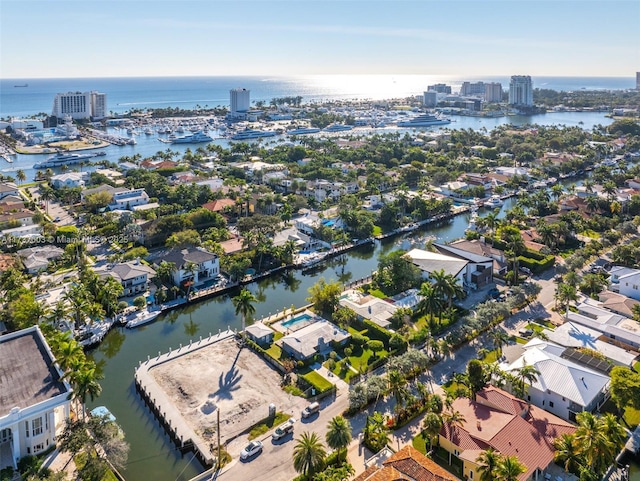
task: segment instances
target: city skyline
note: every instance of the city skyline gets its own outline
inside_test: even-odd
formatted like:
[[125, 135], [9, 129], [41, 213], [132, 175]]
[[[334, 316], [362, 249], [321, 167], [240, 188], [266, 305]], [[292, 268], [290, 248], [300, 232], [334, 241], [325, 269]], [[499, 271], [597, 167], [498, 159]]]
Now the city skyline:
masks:
[[598, 1], [530, 1], [494, 0], [482, 2], [429, 0], [425, 1], [265, 1], [158, 1], [146, 0], [105, 2], [101, 1], [2, 1], [0, 70], [3, 78], [130, 77], [161, 76], [372, 74], [454, 75], [609, 76], [632, 76], [640, 64], [640, 32], [636, 26], [640, 13], [640, 2], [633, 0]]

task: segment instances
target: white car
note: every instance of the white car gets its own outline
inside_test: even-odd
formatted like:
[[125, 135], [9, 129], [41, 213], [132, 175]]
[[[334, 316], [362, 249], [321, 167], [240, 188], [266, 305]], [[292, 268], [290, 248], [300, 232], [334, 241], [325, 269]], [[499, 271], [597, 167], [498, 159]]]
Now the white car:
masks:
[[273, 434], [272, 437], [273, 440], [278, 440], [284, 437], [290, 433], [293, 432], [294, 424], [297, 421], [293, 418], [291, 418], [278, 427]]
[[263, 443], [257, 440], [253, 440], [240, 452], [240, 459], [243, 460], [247, 459], [261, 452], [263, 448]]

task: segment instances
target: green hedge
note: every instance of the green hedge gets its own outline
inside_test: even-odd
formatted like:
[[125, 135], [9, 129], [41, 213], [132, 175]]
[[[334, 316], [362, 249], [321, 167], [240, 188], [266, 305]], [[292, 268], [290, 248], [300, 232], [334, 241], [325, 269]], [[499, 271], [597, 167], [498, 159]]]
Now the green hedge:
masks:
[[389, 342], [392, 335], [390, 331], [386, 329], [381, 327], [368, 319], [364, 319], [362, 322], [363, 326], [367, 328], [367, 336], [371, 339], [382, 341], [387, 349], [389, 348]]
[[555, 256], [550, 255], [548, 256], [544, 256], [542, 260], [535, 260], [537, 259], [521, 256], [519, 256], [518, 259], [521, 267], [525, 267], [529, 269], [534, 273], [540, 273], [546, 270], [554, 265], [555, 261]]

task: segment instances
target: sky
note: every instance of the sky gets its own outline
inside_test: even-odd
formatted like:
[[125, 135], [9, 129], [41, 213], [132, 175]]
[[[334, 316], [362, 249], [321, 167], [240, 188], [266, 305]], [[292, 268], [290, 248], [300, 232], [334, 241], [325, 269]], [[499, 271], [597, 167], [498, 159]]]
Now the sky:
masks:
[[640, 68], [640, 0], [470, 0], [321, 0], [46, 0], [0, 0], [0, 78], [35, 78], [252, 75], [378, 74], [462, 75], [609, 76], [633, 76]]

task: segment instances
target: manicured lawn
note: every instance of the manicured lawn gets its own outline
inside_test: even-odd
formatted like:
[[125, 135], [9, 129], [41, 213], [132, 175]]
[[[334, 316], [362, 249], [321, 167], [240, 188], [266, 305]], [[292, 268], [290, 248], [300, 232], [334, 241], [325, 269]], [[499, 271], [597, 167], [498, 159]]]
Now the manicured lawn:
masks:
[[426, 455], [427, 443], [427, 439], [420, 434], [418, 434], [413, 438], [412, 443], [413, 447], [422, 453]]
[[310, 384], [314, 385], [320, 392], [324, 392], [332, 388], [333, 384], [331, 383], [318, 373], [314, 371], [310, 371], [309, 373], [303, 375], [302, 377], [307, 380]]
[[270, 356], [277, 360], [280, 360], [282, 355], [282, 351], [281, 347], [274, 342], [266, 351]]
[[[358, 356], [356, 351], [354, 349], [354, 354], [348, 358], [352, 366], [358, 371], [362, 368], [363, 371], [366, 371], [370, 363], [376, 360], [375, 357], [372, 361], [371, 359], [374, 353], [369, 349], [365, 348]], [[378, 353], [378, 358], [388, 355], [388, 351], [384, 350]]]
[[377, 236], [382, 235], [382, 230], [380, 226], [374, 225], [373, 231], [372, 234], [373, 236]]
[[378, 289], [371, 289], [370, 291], [369, 289], [369, 294], [373, 296], [381, 299], [385, 299], [389, 297], [388, 296]]
[[535, 323], [530, 323], [525, 327], [534, 331], [534, 333], [540, 334], [544, 329], [543, 327]]
[[[345, 365], [345, 360], [341, 360], [336, 363], [335, 367], [332, 371], [335, 375], [339, 377], [346, 382], [349, 383], [352, 378], [358, 374], [352, 370]], [[325, 365], [326, 368], [326, 362]]]
[[492, 363], [497, 361], [498, 355], [498, 350], [496, 349], [494, 350], [493, 350], [488, 353], [483, 360], [484, 362], [488, 363]]
[[639, 373], [640, 373], [640, 361], [639, 361], [634, 364], [634, 370]]
[[283, 423], [291, 417], [291, 415], [281, 412], [277, 412], [275, 417], [272, 419], [268, 418], [255, 425], [249, 432], [248, 439], [251, 440], [256, 438], [267, 432], [274, 427], [279, 425]]
[[521, 344], [525, 344], [529, 341], [526, 339], [518, 336], [514, 336], [516, 343]]

